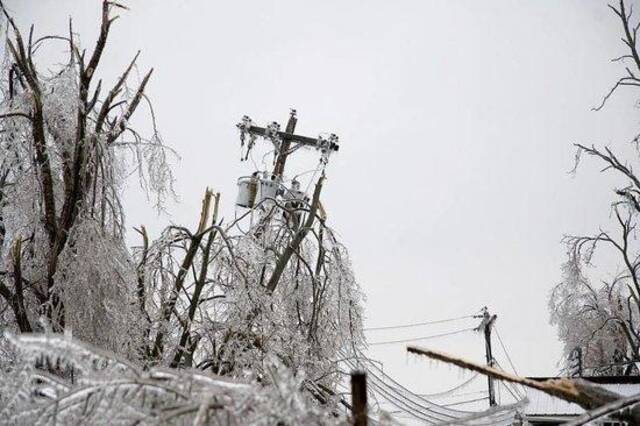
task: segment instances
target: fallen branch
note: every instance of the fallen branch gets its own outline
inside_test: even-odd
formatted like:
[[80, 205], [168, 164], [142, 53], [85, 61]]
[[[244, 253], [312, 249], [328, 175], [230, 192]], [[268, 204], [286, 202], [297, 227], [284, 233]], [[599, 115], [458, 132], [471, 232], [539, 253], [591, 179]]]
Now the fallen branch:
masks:
[[[411, 353], [458, 366], [458, 367], [478, 372], [492, 378], [529, 387], [569, 402], [575, 403], [586, 410], [592, 410], [610, 405], [624, 399], [621, 395], [579, 379], [558, 378], [541, 381], [525, 378], [510, 374], [492, 367], [482, 365], [441, 352], [409, 345], [406, 350]], [[635, 424], [640, 424], [640, 407], [635, 407], [627, 413], [616, 416], [622, 420], [631, 421]]]

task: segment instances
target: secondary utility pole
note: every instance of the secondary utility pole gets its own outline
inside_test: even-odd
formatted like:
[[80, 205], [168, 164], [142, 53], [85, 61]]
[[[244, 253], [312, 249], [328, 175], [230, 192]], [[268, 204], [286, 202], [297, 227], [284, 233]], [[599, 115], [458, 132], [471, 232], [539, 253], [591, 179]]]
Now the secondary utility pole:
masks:
[[[492, 355], [491, 334], [491, 329], [498, 315], [491, 315], [489, 312], [487, 307], [483, 307], [481, 317], [482, 321], [476, 329], [478, 331], [483, 330], [485, 339], [485, 351], [487, 366], [494, 367], [495, 363]], [[489, 406], [497, 406], [495, 395], [494, 379], [490, 376], [488, 376], [488, 386]]]

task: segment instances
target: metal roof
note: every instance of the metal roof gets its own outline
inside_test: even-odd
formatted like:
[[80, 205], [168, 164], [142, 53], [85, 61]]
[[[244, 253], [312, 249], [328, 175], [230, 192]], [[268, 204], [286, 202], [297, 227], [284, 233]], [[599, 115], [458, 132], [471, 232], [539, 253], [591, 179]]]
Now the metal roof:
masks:
[[[526, 390], [529, 403], [524, 409], [524, 413], [528, 416], [573, 416], [581, 414], [586, 411], [576, 404], [565, 401], [537, 390], [528, 388]], [[640, 394], [640, 383], [598, 383], [596, 384], [608, 390], [619, 394], [623, 396], [630, 396]], [[584, 379], [591, 381], [587, 378]]]

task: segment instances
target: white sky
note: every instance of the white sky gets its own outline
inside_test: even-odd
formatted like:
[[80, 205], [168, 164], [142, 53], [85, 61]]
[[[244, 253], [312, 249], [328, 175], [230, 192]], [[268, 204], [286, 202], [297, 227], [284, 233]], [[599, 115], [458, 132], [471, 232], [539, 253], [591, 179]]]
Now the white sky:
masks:
[[[157, 232], [169, 221], [196, 224], [201, 196], [207, 185], [221, 191], [227, 214], [232, 216], [236, 178], [253, 170], [239, 161], [239, 142], [235, 125], [245, 113], [261, 124], [276, 120], [285, 126], [290, 106], [299, 110], [298, 132], [314, 137], [323, 130], [340, 135], [341, 151], [331, 159], [323, 200], [333, 224], [349, 247], [360, 284], [367, 295], [367, 325], [374, 326], [439, 319], [473, 313], [486, 304], [498, 317], [498, 328], [521, 375], [554, 375], [561, 352], [553, 328], [548, 324], [547, 295], [559, 278], [565, 251], [559, 241], [564, 233], [590, 232], [608, 224], [612, 179], [599, 174], [599, 163], [587, 161], [574, 179], [567, 174], [573, 164], [573, 142], [626, 146], [638, 127], [633, 95], [617, 95], [603, 112], [591, 112], [622, 70], [608, 59], [623, 54], [618, 23], [604, 2], [592, 0], [484, 1], [254, 1], [240, 2], [139, 0], [116, 22], [99, 74], [111, 83], [139, 48], [141, 71], [155, 67], [149, 90], [165, 140], [183, 156], [175, 168], [180, 203], [169, 205], [169, 216], [156, 217], [134, 185], [126, 197], [129, 226], [144, 223]], [[36, 23], [36, 34], [65, 33], [70, 14], [85, 47], [91, 47], [98, 31], [99, 4], [98, 0], [6, 0], [21, 26]], [[408, 361], [402, 344], [372, 350], [392, 374], [420, 391], [437, 390], [449, 377], [424, 363]], [[482, 362], [484, 348], [481, 336], [468, 335], [423, 345], [447, 348]], [[422, 336], [452, 329], [449, 327], [414, 329], [401, 336]], [[372, 334], [370, 340], [401, 338], [400, 333]], [[308, 168], [292, 164], [290, 175]], [[47, 54], [62, 53], [65, 46], [60, 45]]]

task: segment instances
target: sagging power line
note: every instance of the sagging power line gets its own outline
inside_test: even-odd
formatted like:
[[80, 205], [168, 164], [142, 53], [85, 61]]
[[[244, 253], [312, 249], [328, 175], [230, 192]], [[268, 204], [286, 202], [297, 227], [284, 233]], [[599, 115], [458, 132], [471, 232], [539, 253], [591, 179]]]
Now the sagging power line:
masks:
[[449, 336], [454, 335], [460, 334], [471, 331], [475, 331], [474, 327], [448, 332], [427, 336], [412, 338], [394, 340], [374, 342], [367, 344], [370, 346], [374, 346], [394, 344], [407, 343], [427, 340]]
[[465, 319], [477, 318], [477, 315], [466, 315], [462, 316], [453, 318], [439, 320], [435, 320], [415, 323], [404, 324], [400, 325], [384, 326], [376, 327], [364, 328], [364, 331], [369, 331], [386, 330], [397, 329], [410, 328], [422, 326], [440, 324], [457, 321]]

